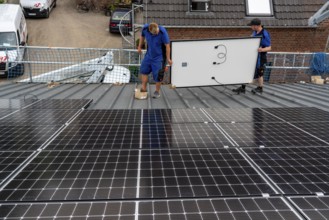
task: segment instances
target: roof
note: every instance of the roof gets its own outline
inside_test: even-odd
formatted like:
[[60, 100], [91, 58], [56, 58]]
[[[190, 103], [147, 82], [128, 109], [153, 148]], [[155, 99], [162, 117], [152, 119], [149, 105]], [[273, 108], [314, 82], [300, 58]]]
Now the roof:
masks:
[[21, 9], [19, 5], [13, 4], [0, 4], [0, 24], [1, 22], [0, 29], [2, 31], [15, 31], [15, 22], [17, 14]]
[[[226, 87], [220, 86], [185, 88], [180, 88], [172, 89], [166, 85], [162, 86], [161, 95], [160, 99], [153, 99], [149, 97], [147, 100], [134, 100], [134, 94], [135, 84], [127, 84], [119, 86], [112, 84], [62, 84], [52, 88], [48, 88], [46, 84], [32, 83], [33, 84], [19, 83], [11, 83], [0, 86], [0, 99], [22, 99], [26, 98], [51, 99], [94, 99], [89, 108], [94, 109], [168, 109], [191, 108], [246, 108], [269, 107], [301, 107], [305, 106], [316, 107], [325, 110], [329, 109], [329, 84], [322, 85], [293, 83], [295, 84], [271, 84], [265, 85], [263, 95], [253, 95], [249, 91], [244, 95], [233, 95], [230, 90], [236, 86], [228, 86]], [[155, 88], [154, 85], [150, 85], [148, 89], [151, 95]], [[248, 85], [246, 90], [250, 91], [254, 85]]]
[[[246, 27], [248, 22], [254, 17], [246, 17], [246, 0], [211, 0], [211, 13], [188, 13], [188, 0], [152, 0], [152, 3], [149, 3], [145, 6], [147, 11], [143, 16], [147, 16], [147, 22], [153, 21], [161, 24], [165, 26], [198, 27]], [[305, 0], [273, 0], [274, 17], [263, 18], [263, 24], [268, 27], [308, 27], [308, 19], [316, 13], [328, 0], [315, 0], [311, 1]]]

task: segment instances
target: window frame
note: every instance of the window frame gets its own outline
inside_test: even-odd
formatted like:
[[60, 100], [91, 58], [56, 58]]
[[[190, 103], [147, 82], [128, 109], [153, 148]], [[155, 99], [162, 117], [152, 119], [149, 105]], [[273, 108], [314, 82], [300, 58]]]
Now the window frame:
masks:
[[274, 11], [273, 0], [267, 0], [269, 3], [269, 8], [270, 12], [268, 13], [252, 13], [250, 12], [250, 8], [249, 1], [253, 1], [251, 0], [246, 0], [246, 15], [252, 17], [260, 16], [261, 17], [270, 17], [274, 16]]
[[[210, 12], [211, 0], [189, 0], [189, 12]], [[206, 8], [205, 10], [193, 10], [192, 8], [192, 4], [195, 3], [204, 3]]]

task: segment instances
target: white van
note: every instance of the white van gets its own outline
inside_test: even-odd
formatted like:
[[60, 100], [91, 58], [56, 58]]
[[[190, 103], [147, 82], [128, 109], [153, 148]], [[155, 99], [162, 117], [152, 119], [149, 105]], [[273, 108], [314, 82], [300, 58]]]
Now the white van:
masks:
[[20, 3], [23, 9], [25, 17], [43, 17], [48, 18], [51, 10], [56, 7], [56, 0], [20, 0]]
[[25, 48], [19, 46], [23, 46], [26, 44], [28, 37], [26, 22], [24, 15], [20, 6], [16, 4], [0, 4], [0, 77], [9, 76], [15, 76], [20, 75], [24, 73], [24, 65], [19, 61], [22, 61], [24, 56]]

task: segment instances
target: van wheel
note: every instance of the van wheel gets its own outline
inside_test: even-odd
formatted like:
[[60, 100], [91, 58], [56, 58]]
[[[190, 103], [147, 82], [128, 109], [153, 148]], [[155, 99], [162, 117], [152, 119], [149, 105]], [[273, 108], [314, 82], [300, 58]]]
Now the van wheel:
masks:
[[24, 69], [24, 64], [18, 64], [16, 67], [9, 70], [8, 70], [7, 74], [7, 78], [14, 78], [19, 76], [24, 75], [25, 67]]

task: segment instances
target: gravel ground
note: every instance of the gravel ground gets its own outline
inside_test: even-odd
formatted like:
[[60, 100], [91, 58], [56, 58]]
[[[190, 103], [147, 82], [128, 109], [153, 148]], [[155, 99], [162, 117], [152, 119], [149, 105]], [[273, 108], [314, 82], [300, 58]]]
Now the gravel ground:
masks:
[[[57, 7], [53, 9], [48, 19], [42, 18], [28, 18], [27, 21], [29, 36], [28, 46], [70, 47], [87, 48], [121, 48], [122, 46], [121, 36], [118, 34], [111, 34], [108, 30], [109, 17], [107, 17], [102, 13], [89, 12], [87, 13], [79, 13], [76, 7], [74, 0], [57, 0]], [[9, 3], [18, 3], [18, 0], [9, 0]]]

